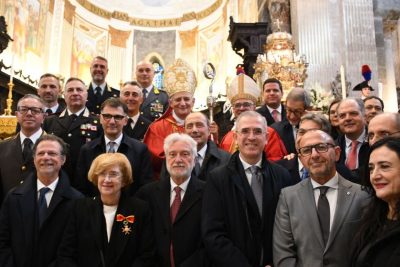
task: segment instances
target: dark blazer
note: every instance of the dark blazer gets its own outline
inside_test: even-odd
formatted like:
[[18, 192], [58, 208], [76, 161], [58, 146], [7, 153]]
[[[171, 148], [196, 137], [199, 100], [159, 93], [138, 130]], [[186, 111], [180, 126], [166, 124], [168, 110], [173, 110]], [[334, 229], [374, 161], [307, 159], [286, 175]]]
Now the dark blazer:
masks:
[[125, 125], [123, 129], [123, 132], [130, 137], [140, 141], [142, 141], [147, 130], [147, 129], [151, 123], [152, 122], [144, 117], [145, 116], [139, 115], [138, 120], [135, 124], [134, 128], [132, 129], [130, 125]]
[[169, 98], [167, 94], [164, 90], [158, 89], [153, 86], [151, 90], [148, 94], [146, 98], [141, 105], [140, 110], [140, 114], [142, 115], [149, 120], [152, 121], [159, 118], [160, 117], [167, 111], [169, 104]]
[[[263, 115], [267, 121], [267, 125], [270, 126], [274, 123], [275, 123], [275, 121], [272, 115], [269, 110], [266, 106], [267, 105], [264, 105], [262, 106], [256, 110], [259, 114]], [[282, 106], [281, 121], [287, 121], [286, 113], [286, 109], [285, 109], [284, 105], [280, 105]]]
[[170, 267], [170, 243], [172, 238], [174, 250], [175, 267], [194, 267], [207, 266], [204, 252], [204, 248], [201, 239], [201, 219], [202, 199], [204, 183], [193, 176], [190, 180], [175, 221], [171, 226], [170, 211], [170, 195], [171, 189], [169, 177], [162, 177], [162, 180], [143, 186], [137, 193], [137, 197], [141, 198], [149, 203], [153, 214], [153, 230], [156, 237], [156, 250], [158, 265], [160, 267]]
[[293, 128], [289, 121], [285, 120], [285, 121], [278, 122], [271, 125], [272, 128], [276, 131], [283, 142], [288, 153], [296, 153], [295, 143], [295, 139], [293, 133]]
[[0, 143], [0, 204], [5, 197], [8, 191], [19, 184], [26, 179], [29, 175], [35, 168], [32, 160], [25, 162], [23, 159], [21, 142], [20, 135], [19, 133], [11, 138], [5, 141]]
[[[129, 197], [125, 194], [121, 194], [112, 228], [109, 243], [107, 237], [106, 223], [103, 211], [103, 204], [99, 197], [93, 198], [87, 198], [76, 201], [69, 221], [66, 227], [63, 239], [58, 251], [58, 266], [66, 267], [67, 266], [100, 266], [104, 267], [125, 266], [154, 266], [154, 238], [151, 226], [151, 214], [147, 203], [133, 197]], [[124, 221], [117, 221], [116, 216], [120, 214], [126, 217], [134, 215], [134, 223], [127, 222], [125, 227]], [[126, 233], [121, 230], [126, 228]]]
[[37, 180], [36, 173], [31, 174], [21, 185], [10, 191], [3, 203], [0, 216], [0, 266], [4, 267], [29, 266], [35, 266], [40, 267], [54, 264], [58, 247], [61, 241], [65, 226], [70, 214], [72, 206], [72, 200], [82, 197], [81, 194], [70, 186], [68, 178], [64, 172], [60, 172], [59, 180], [50, 202], [46, 217], [41, 228], [39, 230], [36, 213], [37, 191]]
[[120, 93], [120, 91], [111, 87], [110, 88], [107, 84], [100, 98], [98, 100], [95, 94], [94, 89], [91, 82], [88, 89], [88, 99], [87, 97], [86, 107], [89, 109], [90, 113], [98, 115], [100, 114], [100, 108], [102, 103], [107, 99], [111, 97], [115, 97], [118, 98]]
[[98, 119], [95, 115], [90, 115], [88, 109], [85, 109], [75, 121], [71, 123], [70, 117], [67, 114], [65, 109], [59, 116], [53, 115], [46, 118], [43, 125], [43, 129], [48, 133], [56, 135], [64, 140], [69, 146], [69, 152], [63, 168], [67, 173], [71, 181], [72, 186], [76, 187], [76, 180], [75, 176], [78, 156], [80, 148], [86, 143], [102, 135], [102, 128]]
[[[272, 265], [272, 233], [276, 207], [281, 189], [292, 184], [289, 173], [282, 167], [266, 160], [264, 154], [262, 161], [263, 187], [263, 217], [260, 216], [254, 196], [246, 177], [244, 168], [239, 158], [239, 152], [235, 152], [231, 157], [228, 164], [212, 171], [208, 178], [203, 199], [202, 228], [203, 238], [207, 253], [214, 266], [222, 267], [226, 266], [235, 267], [256, 267], [268, 265]], [[261, 254], [261, 248], [263, 248], [263, 255], [262, 264], [260, 264]]]
[[[124, 134], [117, 152], [124, 154], [128, 159], [131, 164], [134, 183], [129, 186], [129, 192], [132, 196], [136, 192], [138, 188], [147, 183], [153, 181], [153, 175], [150, 157], [151, 157], [146, 145], [136, 140], [125, 135]], [[104, 136], [104, 134], [96, 139], [84, 145], [81, 149], [79, 155], [76, 177], [77, 179], [77, 189], [88, 196], [93, 196], [98, 195], [98, 191], [92, 183], [88, 181], [87, 176], [93, 160], [99, 155], [106, 152], [106, 146]]]
[[288, 160], [286, 159], [282, 159], [275, 162], [277, 164], [283, 167], [287, 170], [288, 170], [292, 178], [293, 185], [301, 181], [301, 179], [299, 171], [299, 165], [298, 160], [299, 160], [297, 155], [295, 155], [292, 159]]
[[218, 148], [216, 144], [212, 141], [208, 141], [207, 144], [207, 148], [206, 153], [201, 166], [199, 175], [196, 177], [201, 180], [206, 181], [210, 172], [217, 167], [227, 164], [231, 155], [231, 154], [223, 150]]
[[379, 238], [369, 244], [362, 249], [360, 254], [354, 260], [354, 264], [351, 266], [360, 267], [398, 267], [400, 264], [400, 226], [397, 222], [397, 226], [394, 227], [380, 234]]
[[365, 169], [368, 162], [367, 163], [369, 152], [369, 145], [366, 141], [361, 145], [358, 156], [358, 162], [359, 164], [356, 170], [349, 170], [345, 164], [346, 160], [346, 146], [345, 135], [340, 135], [336, 142], [339, 147], [340, 145], [341, 151], [340, 158], [336, 164], [337, 172], [345, 178], [355, 183], [361, 184], [361, 179], [365, 173]]

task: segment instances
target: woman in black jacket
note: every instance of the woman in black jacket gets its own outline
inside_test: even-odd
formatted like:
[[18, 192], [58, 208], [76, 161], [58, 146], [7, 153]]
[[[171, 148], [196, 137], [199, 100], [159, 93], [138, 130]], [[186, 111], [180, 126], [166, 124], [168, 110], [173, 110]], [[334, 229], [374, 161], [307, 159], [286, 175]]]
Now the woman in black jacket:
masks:
[[127, 158], [122, 153], [109, 153], [99, 155], [92, 163], [88, 176], [90, 181], [95, 184], [100, 193], [99, 197], [83, 199], [75, 203], [75, 208], [67, 226], [58, 253], [58, 266], [99, 266], [103, 267], [120, 266], [153, 266], [154, 252], [154, 242], [151, 224], [150, 210], [147, 203], [126, 194], [122, 190], [133, 181], [131, 166]]
[[371, 195], [371, 201], [368, 206], [364, 215], [362, 225], [356, 236], [353, 248], [353, 255], [352, 266], [363, 267], [396, 267], [400, 266], [400, 225], [399, 221], [400, 217], [400, 140], [393, 138], [385, 138], [375, 143], [371, 148], [369, 156], [369, 169], [363, 183], [365, 188]]

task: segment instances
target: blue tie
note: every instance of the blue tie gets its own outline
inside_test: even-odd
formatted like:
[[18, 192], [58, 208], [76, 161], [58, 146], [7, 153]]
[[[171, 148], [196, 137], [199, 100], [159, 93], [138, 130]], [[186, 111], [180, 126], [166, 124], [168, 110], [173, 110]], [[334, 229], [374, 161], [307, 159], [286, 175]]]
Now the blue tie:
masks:
[[41, 227], [46, 215], [47, 207], [47, 202], [45, 196], [48, 191], [50, 191], [50, 188], [44, 187], [39, 190], [39, 193], [38, 208], [39, 222], [39, 226]]
[[309, 178], [309, 174], [307, 169], [304, 167], [303, 166], [302, 177], [301, 175], [301, 180], [305, 180], [305, 179]]

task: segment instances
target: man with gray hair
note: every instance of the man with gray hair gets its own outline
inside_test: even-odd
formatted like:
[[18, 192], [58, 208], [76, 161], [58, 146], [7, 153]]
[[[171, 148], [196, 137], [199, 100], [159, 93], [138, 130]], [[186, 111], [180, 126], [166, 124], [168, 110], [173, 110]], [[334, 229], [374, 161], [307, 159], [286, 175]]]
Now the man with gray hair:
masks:
[[213, 170], [208, 177], [203, 199], [202, 229], [204, 244], [208, 255], [215, 266], [250, 266], [255, 267], [272, 265], [272, 231], [276, 207], [281, 189], [292, 184], [289, 173], [282, 167], [267, 160], [264, 151], [264, 146], [268, 139], [266, 118], [254, 111], [247, 111], [240, 114], [236, 122], [236, 128], [234, 134], [234, 138], [239, 150], [233, 154], [227, 164]]
[[387, 112], [383, 113], [377, 115], [369, 121], [368, 130], [368, 140], [370, 147], [376, 142], [386, 137], [390, 136], [400, 138], [400, 113], [391, 113]]
[[356, 183], [360, 183], [360, 177], [362, 177], [367, 158], [369, 147], [367, 140], [366, 121], [364, 104], [362, 99], [348, 98], [339, 102], [337, 109], [340, 130], [344, 135], [339, 136], [336, 142], [341, 149], [340, 157], [337, 166], [338, 172], [351, 181]]
[[164, 143], [164, 150], [166, 157], [166, 165], [168, 172], [168, 176], [161, 177], [160, 181], [151, 183], [140, 188], [136, 196], [148, 202], [152, 211], [153, 217], [153, 228], [157, 243], [156, 251], [158, 266], [162, 267], [177, 266], [204, 266], [205, 255], [201, 237], [201, 217], [202, 199], [204, 184], [201, 180], [191, 177], [191, 174], [195, 164], [195, 159], [197, 152], [197, 143], [188, 134], [172, 133], [165, 138]]
[[276, 131], [283, 142], [288, 153], [296, 153], [295, 142], [297, 132], [299, 123], [302, 116], [308, 112], [306, 111], [310, 108], [311, 102], [310, 96], [307, 91], [302, 88], [293, 88], [289, 93], [286, 98], [286, 112], [287, 120], [275, 123], [270, 127]]
[[42, 99], [35, 95], [27, 94], [18, 101], [16, 115], [18, 122], [21, 127], [20, 132], [12, 138], [0, 143], [0, 204], [10, 189], [14, 187], [24, 180], [34, 168], [32, 154], [32, 149], [38, 138], [43, 135], [43, 131], [41, 127], [45, 116], [44, 111], [45, 105]]

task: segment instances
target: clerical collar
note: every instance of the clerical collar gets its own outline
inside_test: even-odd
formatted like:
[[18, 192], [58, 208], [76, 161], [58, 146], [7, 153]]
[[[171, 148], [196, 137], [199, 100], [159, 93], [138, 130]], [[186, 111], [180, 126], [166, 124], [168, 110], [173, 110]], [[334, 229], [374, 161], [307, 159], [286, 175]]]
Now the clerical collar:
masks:
[[20, 131], [20, 137], [21, 144], [22, 146], [23, 142], [26, 138], [28, 138], [33, 142], [31, 143], [35, 144], [37, 140], [41, 136], [43, 132], [42, 128], [39, 128], [35, 133], [30, 136], [28, 136], [24, 135], [22, 131]]
[[183, 126], [184, 124], [184, 120], [180, 119], [176, 114], [174, 110], [173, 109], [172, 114], [173, 118], [175, 119], [178, 125]]

